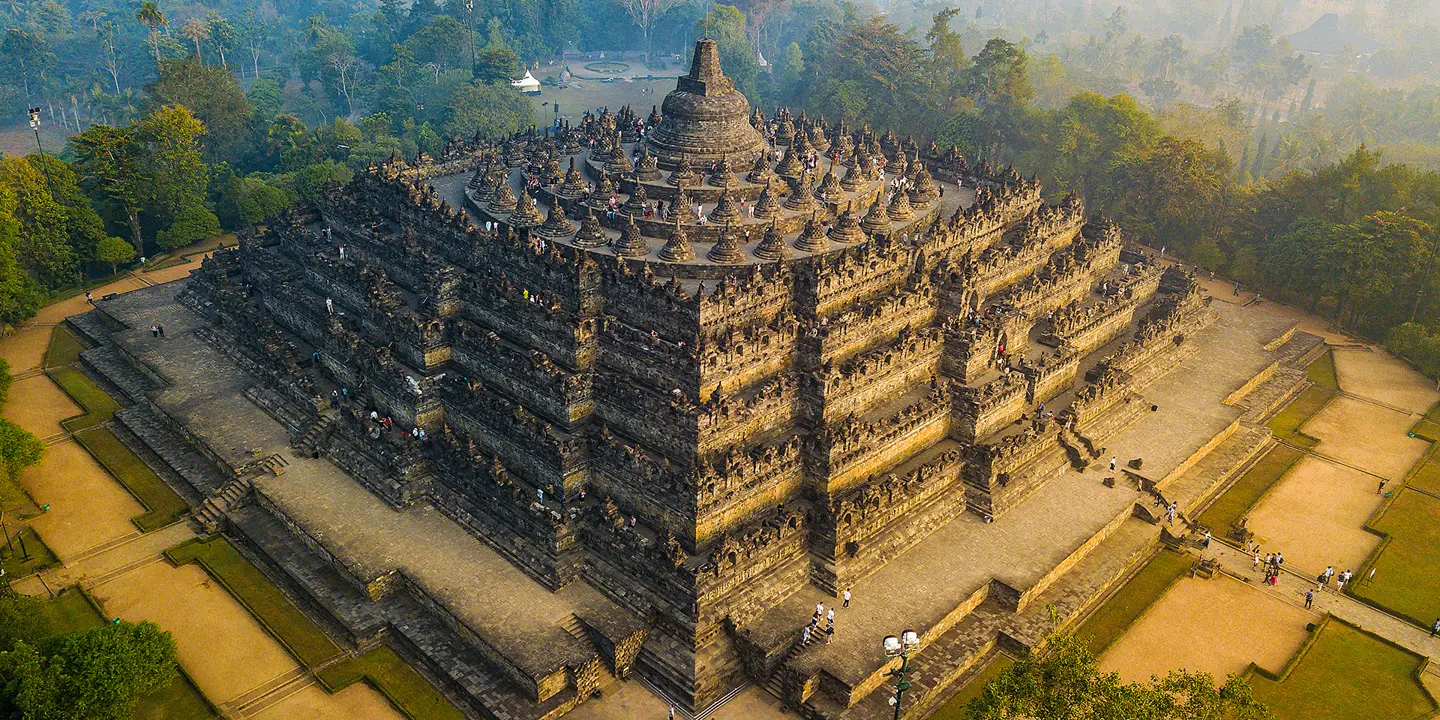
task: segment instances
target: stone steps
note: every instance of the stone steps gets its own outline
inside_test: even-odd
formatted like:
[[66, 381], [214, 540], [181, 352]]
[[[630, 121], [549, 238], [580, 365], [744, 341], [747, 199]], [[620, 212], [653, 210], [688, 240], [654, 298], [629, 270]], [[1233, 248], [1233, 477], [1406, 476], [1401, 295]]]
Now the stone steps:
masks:
[[114, 418], [133, 434], [200, 495], [208, 497], [225, 486], [232, 478], [225, 478], [216, 466], [161, 420], [147, 405], [137, 404], [118, 411]]
[[98, 312], [93, 310], [82, 314], [72, 316], [66, 319], [65, 324], [80, 340], [94, 346], [105, 344], [111, 333]]
[[229, 513], [231, 531], [243, 537], [273, 567], [282, 568], [285, 577], [357, 642], [363, 644], [379, 636], [383, 631], [385, 619], [375, 605], [356, 587], [348, 582], [327, 562], [298, 541], [284, 526], [263, 508], [252, 502]]
[[155, 389], [149, 379], [125, 360], [113, 346], [108, 344], [83, 351], [80, 355], [81, 360], [86, 366], [120, 391], [124, 397], [120, 399], [129, 403], [145, 403], [149, 391]]
[[224, 530], [228, 521], [228, 511], [240, 504], [253, 486], [248, 478], [240, 478], [231, 482], [206, 499], [192, 511], [192, 516], [207, 532], [214, 533]]

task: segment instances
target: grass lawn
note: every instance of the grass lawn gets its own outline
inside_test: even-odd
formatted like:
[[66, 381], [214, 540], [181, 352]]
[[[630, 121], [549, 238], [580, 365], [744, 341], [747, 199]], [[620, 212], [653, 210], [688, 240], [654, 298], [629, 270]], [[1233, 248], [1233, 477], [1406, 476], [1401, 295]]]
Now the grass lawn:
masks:
[[1002, 672], [1014, 664], [1014, 660], [1007, 655], [997, 654], [966, 684], [931, 716], [931, 720], [964, 720], [968, 717], [964, 710], [970, 701], [980, 696], [987, 684]]
[[80, 589], [70, 588], [50, 600], [44, 607], [51, 613], [47, 619], [56, 633], [64, 633], [89, 629], [103, 625], [106, 621], [90, 599]]
[[1210, 528], [1215, 534], [1224, 536], [1230, 527], [1252, 508], [1262, 495], [1303, 457], [1303, 451], [1283, 445], [1277, 445], [1268, 451], [1200, 515], [1199, 522]]
[[1335, 396], [1337, 391], [1316, 385], [1306, 389], [1293, 399], [1266, 424], [1280, 440], [1306, 448], [1313, 447], [1318, 441], [1300, 432], [1300, 428]]
[[75, 439], [149, 511], [131, 520], [143, 533], [168, 525], [181, 518], [190, 510], [185, 500], [151, 470], [146, 464], [104, 427], [95, 427], [76, 434]]
[[465, 716], [423, 677], [406, 663], [389, 647], [381, 646], [317, 672], [317, 676], [323, 686], [332, 693], [361, 681], [367, 682], [383, 695], [405, 715], [413, 720], [464, 720]]
[[318, 666], [340, 654], [342, 649], [293, 603], [264, 575], [223, 538], [217, 536], [204, 540], [192, 540], [165, 551], [165, 555], [175, 566], [196, 561], [253, 615], [299, 662], [308, 667]]
[[1426, 457], [1422, 460], [1411, 476], [1406, 479], [1406, 485], [1425, 492], [1440, 496], [1440, 465], [1433, 456], [1427, 453]]
[[[1404, 488], [1374, 524], [1373, 528], [1390, 535], [1389, 541], [1374, 561], [1375, 573], [1373, 582], [1359, 582], [1350, 587], [1352, 593], [1378, 604], [1427, 628], [1440, 614], [1440, 582], [1435, 581], [1440, 574], [1440, 525], [1436, 521], [1440, 516], [1440, 499]], [[1369, 571], [1362, 568], [1361, 578]]]
[[[57, 566], [61, 563], [50, 549], [30, 527], [17, 529], [13, 527], [9, 529], [10, 543], [4, 545], [4, 539], [0, 536], [0, 558], [4, 558], [0, 564], [3, 568], [8, 579], [12, 580], [27, 576], [48, 568]], [[28, 552], [29, 560], [24, 559], [25, 555], [22, 551], [22, 541], [25, 552]]]
[[1322, 387], [1338, 391], [1339, 387], [1334, 361], [1333, 351], [1327, 350], [1324, 354], [1313, 362], [1307, 369], [1307, 379], [1311, 382]]
[[85, 410], [84, 414], [62, 421], [62, 426], [71, 432], [75, 432], [98, 425], [110, 419], [121, 407], [117, 402], [90, 379], [74, 367], [64, 366], [45, 370], [51, 378], [78, 406]]
[[132, 716], [137, 720], [207, 720], [218, 717], [214, 709], [185, 674], [181, 672], [168, 686], [140, 699]]
[[85, 348], [73, 334], [63, 328], [57, 328], [51, 335], [43, 361], [43, 367], [48, 368], [67, 366], [74, 362]]
[[1277, 720], [1371, 720], [1382, 718], [1393, 720], [1412, 720], [1433, 710], [1434, 706], [1414, 678], [1421, 661], [1419, 657], [1332, 619], [1320, 630], [1320, 634], [1283, 681], [1274, 681], [1257, 674], [1250, 679], [1255, 697], [1268, 705]]
[[1191, 567], [1193, 560], [1190, 556], [1166, 549], [1161, 551], [1133, 576], [1076, 629], [1076, 635], [1085, 641], [1097, 657], [1117, 639], [1178, 579]]

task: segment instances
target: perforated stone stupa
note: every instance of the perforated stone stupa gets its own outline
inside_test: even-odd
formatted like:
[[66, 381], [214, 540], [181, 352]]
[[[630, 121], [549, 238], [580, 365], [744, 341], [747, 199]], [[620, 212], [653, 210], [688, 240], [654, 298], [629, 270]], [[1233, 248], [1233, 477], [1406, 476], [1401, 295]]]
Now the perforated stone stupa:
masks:
[[[623, 678], [639, 678], [683, 709], [702, 713], [753, 683], [810, 718], [876, 718], [890, 713], [880, 638], [909, 627], [921, 634], [905, 715], [923, 717], [1000, 645], [1024, 647], [1083, 614], [1158, 538], [1157, 502], [1206, 496], [1269, 439], [1240, 400], [1250, 388], [1290, 383], [1260, 395], [1279, 398], [1305, 379], [1288, 371], [1315, 347], [1300, 333], [1213, 307], [1190, 277], [1124, 246], [1120, 229], [1071, 198], [1048, 204], [1037, 181], [907, 138], [782, 111], [756, 114], [721, 71], [714, 41], [698, 41], [692, 66], [655, 115], [624, 108], [496, 142], [455, 140], [439, 158], [376, 167], [210, 257], [181, 291], [162, 287], [101, 302], [82, 332], [108, 349], [94, 361], [133, 402], [116, 416], [204, 498], [200, 520], [231, 535], [345, 641], [392, 644], [474, 717], [556, 718]], [[847, 587], [856, 601], [837, 613], [833, 643], [800, 643], [817, 603], [833, 609]], [[1144, 469], [1097, 474], [1099, 456], [1144, 457]], [[143, 329], [158, 317], [173, 331], [162, 348]], [[1195, 356], [1184, 377], [1165, 375]], [[1200, 462], [1214, 447], [1225, 462]]]

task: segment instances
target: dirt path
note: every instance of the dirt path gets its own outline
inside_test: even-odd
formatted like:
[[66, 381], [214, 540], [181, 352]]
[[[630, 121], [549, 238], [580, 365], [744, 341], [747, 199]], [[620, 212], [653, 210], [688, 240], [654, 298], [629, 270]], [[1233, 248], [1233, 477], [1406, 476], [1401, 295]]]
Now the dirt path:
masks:
[[1380, 542], [1380, 538], [1364, 530], [1363, 525], [1384, 499], [1376, 491], [1377, 481], [1370, 475], [1310, 457], [1301, 460], [1261, 501], [1249, 514], [1249, 528], [1254, 532], [1263, 552], [1281, 551], [1287, 564], [1314, 577], [1328, 565], [1334, 565], [1337, 573], [1347, 569], [1356, 570]]
[[1418, 373], [1380, 348], [1371, 350], [1351, 349], [1335, 349], [1334, 354], [1337, 378], [1341, 387], [1345, 392], [1414, 413], [1424, 413], [1440, 399], [1440, 392], [1436, 392], [1436, 384]]

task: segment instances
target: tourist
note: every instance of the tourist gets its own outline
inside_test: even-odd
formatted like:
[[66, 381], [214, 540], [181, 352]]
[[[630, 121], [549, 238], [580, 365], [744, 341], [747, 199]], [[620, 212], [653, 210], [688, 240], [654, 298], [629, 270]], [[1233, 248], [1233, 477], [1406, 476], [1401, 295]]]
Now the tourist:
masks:
[[90, 290], [86, 290], [84, 294], [86, 299], [87, 304], [94, 305], [94, 302], [92, 293]]
[[1384, 489], [1388, 481], [1382, 478], [1379, 482], [1377, 489], [1377, 494], [1383, 494]]
[[151, 333], [152, 331], [152, 338], [158, 338], [158, 325], [152, 323]]
[[334, 307], [332, 298], [327, 297], [325, 302], [328, 314], [334, 316]]
[[1207, 530], [1202, 540], [1201, 545], [1202, 550], [1208, 550], [1212, 539], [1211, 532]]
[[1112, 456], [1109, 463], [1109, 469], [1112, 473], [1116, 471], [1117, 464], [1117, 460], [1116, 456]]
[[1305, 603], [1304, 607], [1307, 609], [1311, 609], [1313, 603], [1314, 595], [1314, 591], [1307, 589], [1305, 596]]
[[1253, 556], [1252, 571], [1258, 570], [1261, 562], [1260, 554], [1257, 552]]
[[827, 611], [826, 619], [828, 624], [833, 625], [834, 621], [835, 612], [833, 608], [832, 608]]
[[832, 622], [828, 624], [825, 630], [826, 640], [826, 644], [828, 645], [832, 644], [835, 633], [835, 626], [832, 620]]
[[1334, 574], [1333, 566], [1327, 566], [1325, 570], [1320, 577], [1320, 583], [1323, 585], [1328, 585], [1331, 578]]
[[1440, 618], [1437, 618], [1431, 627], [1430, 637], [1434, 637], [1438, 634], [1440, 634]]
[[842, 608], [848, 608], [851, 600], [851, 590], [847, 587], [842, 593]]
[[165, 331], [162, 324], [157, 324], [157, 328], [160, 338], [165, 338]]
[[825, 606], [824, 608], [823, 602], [817, 602], [815, 610], [815, 614], [817, 617], [823, 615], [825, 611]]
[[811, 637], [811, 629], [808, 625], [802, 629], [801, 645], [803, 646], [807, 645], [810, 641]]

